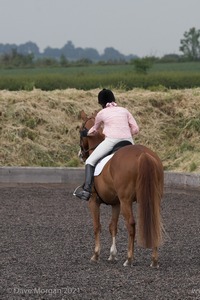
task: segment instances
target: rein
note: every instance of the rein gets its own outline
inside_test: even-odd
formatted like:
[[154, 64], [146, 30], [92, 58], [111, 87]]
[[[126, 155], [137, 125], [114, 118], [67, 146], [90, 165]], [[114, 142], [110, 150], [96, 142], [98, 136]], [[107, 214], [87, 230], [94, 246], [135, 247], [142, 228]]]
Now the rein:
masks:
[[98, 145], [95, 146], [87, 149], [85, 149], [83, 145], [82, 140], [85, 137], [87, 137], [86, 131], [87, 133], [88, 129], [86, 126], [87, 122], [92, 119], [94, 119], [94, 117], [90, 117], [92, 118], [87, 119], [82, 126], [82, 129], [80, 131], [80, 144], [81, 152], [83, 157], [88, 154], [89, 156], [89, 152], [94, 150]]
[[82, 153], [83, 151], [85, 154], [90, 153], [88, 152], [94, 150], [97, 146], [89, 148], [90, 149], [85, 150], [83, 146], [80, 144], [81, 149]]

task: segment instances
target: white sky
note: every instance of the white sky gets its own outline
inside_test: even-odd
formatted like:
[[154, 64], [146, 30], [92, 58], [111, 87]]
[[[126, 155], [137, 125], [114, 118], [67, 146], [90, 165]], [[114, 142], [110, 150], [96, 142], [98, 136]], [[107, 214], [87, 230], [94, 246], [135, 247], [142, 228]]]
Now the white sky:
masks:
[[90, 47], [94, 48], [101, 54], [106, 47], [113, 47], [124, 55], [135, 54], [142, 57], [151, 55], [160, 56], [171, 53], [179, 53], [180, 41], [183, 37], [184, 32], [193, 27], [200, 30], [200, 0], [0, 0], [0, 43], [14, 43], [18, 45], [31, 41], [37, 44], [41, 52], [48, 46], [55, 48], [62, 48], [68, 41], [72, 41], [75, 47], [80, 47], [85, 48]]

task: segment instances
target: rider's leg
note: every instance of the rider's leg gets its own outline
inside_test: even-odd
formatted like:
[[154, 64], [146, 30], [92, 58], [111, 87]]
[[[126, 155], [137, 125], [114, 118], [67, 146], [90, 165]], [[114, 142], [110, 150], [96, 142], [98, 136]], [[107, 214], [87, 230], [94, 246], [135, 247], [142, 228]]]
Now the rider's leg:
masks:
[[84, 182], [83, 190], [77, 193], [76, 194], [77, 197], [83, 200], [89, 200], [89, 199], [91, 195], [92, 185], [94, 170], [95, 167], [89, 164], [86, 164], [85, 169], [85, 184]]

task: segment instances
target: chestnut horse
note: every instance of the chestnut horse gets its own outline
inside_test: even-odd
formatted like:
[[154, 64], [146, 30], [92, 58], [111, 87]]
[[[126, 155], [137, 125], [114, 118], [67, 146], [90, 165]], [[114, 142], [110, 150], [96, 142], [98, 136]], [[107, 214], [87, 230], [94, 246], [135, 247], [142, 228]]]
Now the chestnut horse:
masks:
[[[138, 220], [137, 241], [140, 246], [153, 249], [151, 266], [158, 267], [158, 247], [162, 241], [163, 229], [160, 211], [161, 199], [163, 194], [164, 176], [162, 163], [157, 154], [146, 147], [141, 145], [128, 145], [117, 150], [110, 160], [105, 165], [100, 175], [94, 177], [94, 182], [92, 195], [89, 201], [89, 205], [93, 221], [95, 241], [95, 248], [91, 260], [98, 261], [100, 253], [100, 233], [101, 229], [100, 218], [100, 206], [102, 202], [112, 206], [112, 216], [109, 228], [112, 239], [112, 244], [110, 250], [109, 260], [115, 260], [117, 252], [116, 243], [117, 227], [120, 211], [125, 219], [128, 234], [128, 251], [126, 260], [124, 266], [131, 265], [134, 255], [134, 241], [136, 233], [136, 222], [133, 214], [132, 205], [135, 200], [137, 203], [137, 218]], [[83, 136], [82, 132], [86, 129], [90, 129], [94, 124], [95, 118], [95, 114], [88, 118], [86, 114], [83, 110], [80, 115], [83, 122], [80, 128], [80, 155], [84, 161], [104, 138], [101, 132], [94, 136]]]

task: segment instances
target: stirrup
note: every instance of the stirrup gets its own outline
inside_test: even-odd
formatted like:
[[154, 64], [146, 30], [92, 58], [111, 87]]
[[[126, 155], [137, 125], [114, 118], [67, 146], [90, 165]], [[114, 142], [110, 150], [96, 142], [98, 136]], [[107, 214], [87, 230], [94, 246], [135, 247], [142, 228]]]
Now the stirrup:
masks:
[[[91, 192], [84, 190], [82, 186], [78, 186], [75, 190], [73, 194], [73, 195], [82, 200], [88, 201], [89, 200], [91, 196]], [[83, 189], [79, 192], [76, 191], [81, 187]]]
[[74, 189], [73, 196], [75, 196], [77, 195], [77, 190], [83, 187], [83, 185], [78, 186], [75, 190]]

